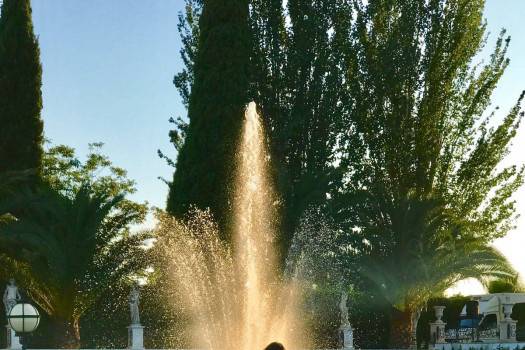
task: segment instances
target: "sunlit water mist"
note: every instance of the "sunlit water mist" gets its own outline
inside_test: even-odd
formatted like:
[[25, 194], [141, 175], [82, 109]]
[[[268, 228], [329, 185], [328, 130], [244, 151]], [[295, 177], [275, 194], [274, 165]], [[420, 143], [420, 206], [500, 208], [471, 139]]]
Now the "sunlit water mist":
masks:
[[301, 320], [299, 308], [300, 290], [298, 281], [288, 277], [283, 277], [276, 264], [277, 258], [274, 245], [276, 218], [274, 206], [276, 202], [268, 171], [269, 160], [265, 147], [264, 132], [253, 101], [246, 109], [242, 135], [238, 148], [233, 200], [234, 241], [232, 247], [220, 240], [217, 226], [209, 213], [195, 210], [182, 222], [167, 216], [160, 217], [159, 235], [169, 257], [174, 285], [192, 319], [192, 330], [195, 346], [213, 349], [261, 350], [272, 341], [282, 342], [288, 349], [298, 349], [307, 346]]

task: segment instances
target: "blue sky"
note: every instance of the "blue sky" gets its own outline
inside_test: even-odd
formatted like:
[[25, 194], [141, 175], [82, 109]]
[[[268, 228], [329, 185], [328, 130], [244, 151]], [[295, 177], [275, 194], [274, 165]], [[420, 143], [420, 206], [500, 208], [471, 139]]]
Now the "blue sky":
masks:
[[[65, 144], [76, 148], [79, 155], [86, 155], [88, 142], [105, 142], [105, 151], [114, 163], [128, 170], [130, 177], [137, 181], [138, 192], [132, 198], [142, 201], [146, 200], [152, 205], [164, 207], [168, 187], [156, 178], [160, 176], [170, 179], [173, 170], [157, 157], [156, 152], [159, 148], [174, 157], [175, 153], [168, 139], [169, 117], [185, 116], [185, 111], [172, 81], [173, 75], [181, 70], [182, 64], [179, 56], [180, 42], [176, 28], [178, 12], [183, 8], [183, 0], [159, 0], [151, 1], [117, 0], [32, 0], [34, 27], [39, 38], [43, 68], [43, 87], [45, 134], [54, 144]], [[525, 88], [525, 38], [522, 34], [525, 15], [525, 0], [487, 0], [485, 13], [490, 31], [489, 47], [502, 27], [506, 28], [512, 39], [509, 55], [512, 61], [494, 96], [494, 103], [506, 111], [513, 105], [521, 90]], [[525, 219], [518, 220], [518, 229], [496, 244], [525, 275], [525, 258], [522, 252], [525, 242]], [[525, 148], [525, 132], [521, 130], [508, 161], [521, 162]], [[525, 189], [516, 194], [520, 213], [525, 214]]]
[[172, 83], [173, 75], [181, 69], [182, 64], [179, 58], [180, 42], [176, 28], [178, 12], [182, 9], [182, 0], [131, 1], [125, 0], [32, 0], [34, 27], [39, 39], [43, 69], [43, 88], [45, 135], [55, 144], [66, 144], [76, 148], [80, 156], [86, 154], [88, 142], [105, 142], [104, 150], [115, 164], [127, 169], [130, 177], [137, 181], [138, 191], [134, 197], [138, 200], [146, 200], [153, 205], [164, 207], [168, 187], [156, 177], [171, 177], [172, 169], [157, 157], [157, 148], [174, 155], [168, 136], [170, 116], [184, 115], [185, 111], [177, 92]]

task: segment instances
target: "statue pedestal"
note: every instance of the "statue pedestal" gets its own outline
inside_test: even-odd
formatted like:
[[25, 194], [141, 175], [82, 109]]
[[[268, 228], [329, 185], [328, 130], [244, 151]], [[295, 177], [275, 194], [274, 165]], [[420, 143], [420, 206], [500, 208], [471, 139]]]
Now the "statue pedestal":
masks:
[[513, 320], [509, 318], [510, 319], [504, 319], [504, 320], [500, 322], [499, 326], [500, 334], [500, 341], [503, 342], [516, 342], [516, 331], [517, 321]]
[[340, 339], [340, 348], [344, 349], [345, 350], [354, 350], [353, 341], [353, 330], [350, 324], [346, 325], [342, 325], [339, 329]]
[[11, 328], [9, 325], [6, 325], [6, 335], [7, 344], [6, 349], [10, 349], [14, 350], [17, 349], [22, 349], [22, 346], [20, 342], [19, 338]]
[[445, 336], [445, 331], [446, 323], [445, 323], [439, 319], [438, 321], [430, 323], [430, 343], [433, 344], [442, 344], [446, 343]]
[[144, 327], [139, 324], [133, 324], [128, 327], [128, 347], [129, 349], [138, 350], [142, 350], [144, 349], [143, 340], [143, 333]]

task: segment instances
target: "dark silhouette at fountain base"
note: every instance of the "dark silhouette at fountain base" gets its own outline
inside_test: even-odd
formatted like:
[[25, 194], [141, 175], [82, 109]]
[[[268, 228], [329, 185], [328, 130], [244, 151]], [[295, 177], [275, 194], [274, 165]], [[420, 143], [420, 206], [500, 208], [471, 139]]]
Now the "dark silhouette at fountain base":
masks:
[[273, 342], [266, 346], [267, 347], [263, 350], [285, 350], [285, 348], [281, 343], [277, 342]]

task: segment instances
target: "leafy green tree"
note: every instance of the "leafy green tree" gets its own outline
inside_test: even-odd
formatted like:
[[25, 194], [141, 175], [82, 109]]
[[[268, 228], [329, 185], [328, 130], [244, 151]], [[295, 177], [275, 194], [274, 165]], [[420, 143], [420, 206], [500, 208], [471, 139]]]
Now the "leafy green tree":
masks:
[[516, 276], [516, 272], [503, 254], [493, 247], [473, 236], [466, 234], [467, 229], [457, 222], [449, 222], [450, 218], [439, 208], [425, 208], [433, 204], [414, 201], [405, 214], [405, 221], [400, 223], [395, 243], [388, 247], [386, 253], [372, 248], [359, 258], [356, 271], [369, 280], [377, 293], [393, 307], [391, 318], [389, 346], [415, 346], [417, 326], [422, 309], [430, 298], [444, 295], [445, 291], [459, 281], [469, 278], [477, 279], [487, 286], [492, 279], [511, 280]]
[[[43, 124], [40, 114], [42, 108], [41, 85], [41, 68], [38, 43], [33, 31], [30, 2], [29, 0], [4, 0], [1, 7], [0, 28], [0, 166], [0, 172], [13, 171], [21, 171], [32, 168], [38, 176], [42, 167]], [[35, 176], [31, 176], [28, 180], [34, 182]]]
[[498, 279], [490, 281], [487, 287], [489, 293], [519, 293], [524, 291], [525, 289], [519, 275], [515, 275], [514, 278]]
[[87, 183], [91, 184], [95, 192], [104, 193], [112, 195], [116, 195], [121, 193], [128, 194], [132, 194], [136, 192], [134, 181], [127, 178], [127, 173], [125, 169], [114, 165], [108, 157], [102, 151], [104, 143], [92, 143], [88, 145], [88, 151], [83, 162], [76, 154], [74, 148], [65, 145], [49, 146], [43, 157], [43, 177], [50, 186], [66, 195], [77, 192], [83, 185]]
[[[249, 86], [238, 86], [245, 99], [250, 98], [258, 104], [268, 136], [275, 182], [281, 195], [281, 207], [282, 225], [280, 246], [284, 257], [301, 214], [310, 206], [326, 202], [326, 193], [334, 189], [340, 181], [341, 175], [334, 166], [335, 158], [333, 152], [336, 142], [336, 132], [341, 126], [343, 108], [340, 102], [344, 100], [344, 82], [345, 62], [349, 53], [343, 41], [348, 35], [345, 13], [349, 8], [347, 2], [335, 3], [331, 1], [289, 1], [286, 10], [281, 1], [266, 1], [252, 0], [248, 15], [250, 60], [246, 69], [249, 79]], [[202, 10], [201, 1], [186, 1], [186, 10], [180, 17], [179, 29], [183, 45], [181, 56], [186, 68], [174, 78], [174, 82], [186, 104], [193, 92], [198, 64], [195, 59], [199, 54], [199, 46], [195, 44], [201, 37], [203, 25], [197, 26]], [[176, 149], [180, 150], [189, 129], [179, 119], [175, 129], [170, 132], [170, 138]], [[217, 58], [222, 64], [227, 65], [232, 61], [227, 54]], [[201, 96], [195, 93], [195, 98], [206, 102], [209, 95], [204, 92]], [[210, 177], [208, 169], [215, 169], [215, 164], [210, 163], [202, 176]], [[172, 165], [176, 164], [159, 151], [158, 153]], [[187, 166], [178, 160], [176, 166], [182, 169]], [[225, 202], [228, 198], [228, 190], [221, 194]], [[231, 44], [225, 37], [224, 48]], [[178, 191], [192, 191], [181, 186]], [[286, 13], [291, 23], [286, 25]], [[173, 212], [170, 208], [171, 198], [168, 203], [168, 211]], [[232, 122], [231, 129], [238, 128]], [[192, 113], [190, 108], [189, 113], [191, 122]], [[172, 192], [176, 185], [173, 181]]]
[[487, 62], [474, 65], [475, 59], [485, 43], [485, 24], [482, 18], [484, 1], [436, 0], [426, 2], [373, 0], [355, 2], [355, 19], [351, 25], [350, 44], [356, 58], [349, 64], [346, 82], [350, 97], [346, 114], [347, 126], [341, 135], [341, 168], [345, 170], [345, 186], [334, 194], [333, 211], [347, 232], [354, 232], [352, 246], [362, 257], [363, 275], [372, 280], [398, 310], [393, 316], [391, 346], [407, 346], [414, 343], [414, 323], [419, 309], [432, 293], [439, 293], [461, 277], [485, 278], [493, 272], [510, 275], [511, 271], [502, 256], [488, 245], [491, 241], [506, 234], [512, 228], [516, 213], [512, 193], [523, 183], [523, 168], [501, 164], [517, 131], [522, 116], [520, 96], [516, 105], [501, 119], [489, 110], [491, 95], [509, 62], [506, 53], [510, 39], [502, 32]]
[[[102, 151], [103, 143], [93, 143], [88, 145], [88, 152], [83, 162], [76, 154], [74, 149], [64, 145], [50, 146], [43, 155], [43, 179], [54, 189], [69, 197], [75, 196], [79, 189], [88, 184], [96, 194], [113, 196], [122, 195], [130, 195], [136, 192], [135, 181], [128, 178], [126, 170], [113, 164], [109, 158]], [[144, 220], [148, 210], [147, 203], [138, 203], [125, 198], [116, 205], [110, 216], [114, 216], [116, 220], [124, 220], [128, 225], [139, 224]]]
[[[55, 291], [46, 290], [47, 279], [52, 279], [51, 275], [38, 274], [32, 269], [33, 259], [44, 259], [41, 269], [54, 268], [51, 264], [45, 265], [44, 252], [32, 253], [28, 248], [26, 256], [5, 255], [6, 251], [2, 248], [0, 278], [7, 279], [15, 272], [22, 288], [27, 289], [41, 307], [47, 322], [43, 322], [41, 336], [36, 334], [33, 341], [41, 347], [63, 346], [65, 342], [78, 345], [78, 326], [87, 330], [87, 335], [82, 337], [82, 345], [100, 346], [116, 344], [89, 331], [95, 328], [104, 327], [101, 320], [105, 321], [105, 328], [111, 328], [113, 320], [103, 317], [109, 313], [114, 314], [114, 308], [122, 305], [121, 299], [129, 288], [130, 278], [142, 273], [146, 265], [145, 252], [140, 247], [147, 233], [136, 234], [132, 232], [132, 226], [143, 222], [148, 209], [146, 203], [137, 203], [123, 197], [136, 191], [134, 182], [128, 178], [125, 170], [114, 165], [102, 151], [102, 143], [90, 144], [87, 156], [82, 161], [76, 154], [73, 148], [61, 145], [49, 147], [44, 154], [42, 174], [45, 186], [36, 193], [22, 192], [17, 184], [16, 178], [24, 175], [6, 177], [5, 186], [0, 186], [8, 196], [0, 196], [4, 212], [11, 212], [26, 201], [31, 202], [30, 208], [17, 213], [17, 220], [25, 225], [43, 226], [33, 230], [31, 235], [27, 235], [26, 239], [32, 239], [46, 229], [55, 233], [47, 239], [52, 240], [58, 239], [60, 234], [72, 238], [74, 234], [82, 235], [97, 234], [102, 241], [105, 234], [107, 242], [98, 242], [94, 251], [87, 245], [83, 254], [94, 254], [86, 264], [92, 264], [90, 268], [97, 269], [97, 275], [90, 271], [76, 271], [76, 278], [84, 284], [78, 285], [88, 291], [71, 289], [64, 290], [65, 296], [53, 293], [53, 298], [70, 298], [69, 305], [52, 305], [53, 309], [41, 301], [42, 296]], [[105, 214], [97, 230], [85, 231], [81, 220], [76, 226], [69, 223], [88, 215], [88, 209], [95, 211], [97, 202], [105, 198], [111, 203], [110, 210], [105, 203]], [[117, 264], [121, 262], [125, 268], [131, 270], [124, 278], [111, 280], [111, 289], [120, 293], [111, 293], [103, 282], [113, 267], [108, 263], [103, 263], [110, 255], [106, 254], [115, 254], [113, 263]], [[121, 254], [118, 247], [112, 244], [120, 240], [127, 250]], [[68, 247], [60, 246], [56, 254], [67, 254]], [[86, 301], [81, 300], [81, 296], [73, 297], [73, 293], [83, 294], [88, 293]], [[53, 279], [52, 285], [55, 289], [59, 283], [68, 283], [67, 279], [57, 282]], [[46, 215], [45, 220], [36, 222], [39, 214]], [[65, 334], [65, 328], [68, 332], [69, 339], [62, 339], [60, 334]], [[75, 316], [67, 315], [73, 305], [75, 312]], [[13, 215], [4, 215], [8, 222], [12, 221]], [[72, 255], [66, 255], [72, 259], [78, 251], [70, 251]], [[98, 292], [88, 292], [96, 284]], [[85, 217], [84, 223], [97, 217]], [[12, 226], [4, 227], [9, 234]], [[63, 228], [56, 233], [54, 227]], [[48, 334], [57, 334], [52, 339]]]
[[17, 219], [8, 223], [0, 228], [0, 239], [3, 252], [16, 261], [25, 264], [27, 271], [21, 277], [31, 297], [52, 319], [56, 326], [56, 343], [68, 347], [78, 347], [80, 343], [80, 329], [79, 324], [81, 316], [98, 301], [100, 295], [113, 285], [141, 271], [145, 267], [143, 243], [147, 236], [143, 234], [124, 234], [127, 228], [126, 221], [120, 221], [110, 217], [111, 212], [124, 197], [97, 194], [88, 186], [81, 187], [72, 198], [46, 186], [36, 190], [18, 193], [0, 207], [2, 213], [9, 212], [23, 208]]
[[192, 68], [193, 81], [188, 103], [189, 123], [184, 143], [179, 152], [177, 159], [177, 164], [167, 203], [167, 210], [172, 214], [183, 215], [192, 204], [202, 208], [210, 207], [219, 222], [225, 227], [229, 207], [228, 200], [230, 195], [235, 151], [242, 124], [244, 109], [247, 102], [249, 50], [248, 1], [204, 1], [200, 22], [198, 48]]
[[[347, 35], [348, 28], [344, 27], [343, 15], [349, 8], [347, 2], [288, 0], [286, 13], [281, 1], [252, 1], [250, 17], [254, 44], [252, 56], [253, 96], [261, 109], [268, 133], [277, 186], [282, 198], [281, 248], [284, 257], [301, 216], [309, 207], [322, 205], [326, 202], [328, 193], [334, 190], [342, 179], [336, 167], [336, 156], [334, 149], [337, 142], [337, 132], [341, 126], [344, 96], [344, 81], [346, 54], [342, 41]], [[289, 25], [284, 20], [288, 13]]]

